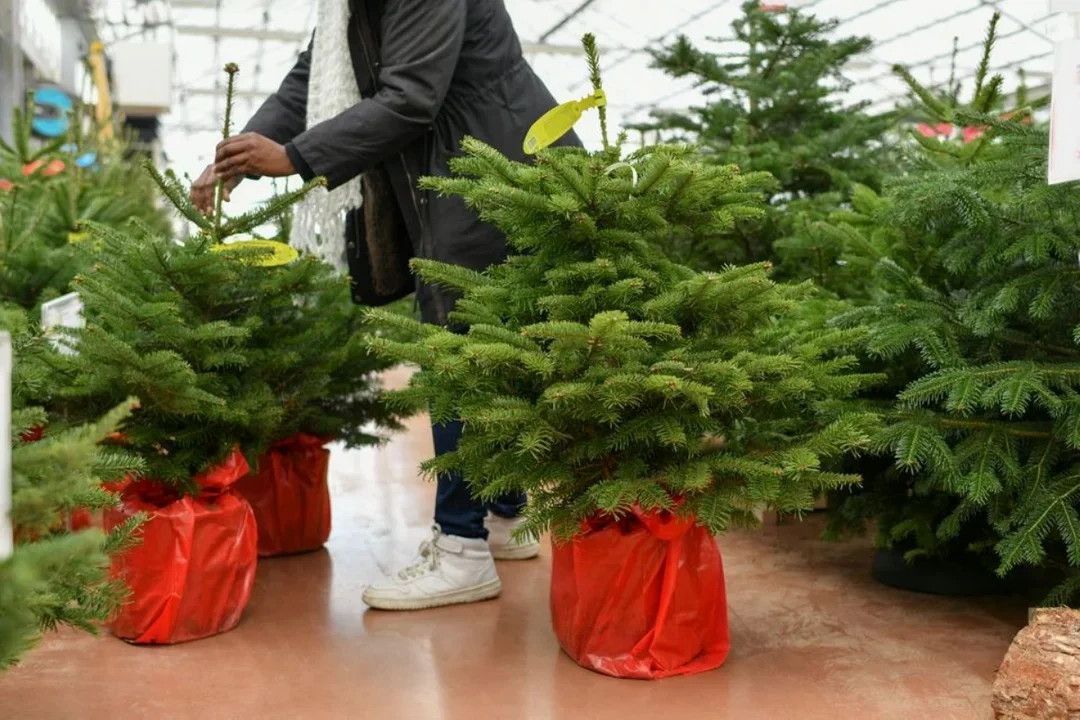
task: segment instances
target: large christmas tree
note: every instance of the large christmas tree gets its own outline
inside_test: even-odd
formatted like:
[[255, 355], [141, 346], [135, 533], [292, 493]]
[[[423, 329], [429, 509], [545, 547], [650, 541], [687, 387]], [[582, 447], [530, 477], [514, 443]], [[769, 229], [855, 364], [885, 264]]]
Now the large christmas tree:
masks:
[[725, 264], [784, 259], [779, 271], [790, 277], [812, 278], [826, 284], [837, 267], [834, 258], [825, 257], [805, 234], [810, 223], [823, 218], [847, 201], [857, 184], [877, 189], [893, 165], [887, 135], [896, 122], [894, 114], [870, 115], [863, 105], [845, 106], [845, 94], [852, 84], [843, 74], [846, 65], [868, 51], [872, 42], [866, 37], [832, 37], [840, 22], [822, 20], [796, 9], [773, 11], [752, 0], [743, 3], [742, 15], [732, 24], [730, 37], [715, 40], [716, 48], [697, 47], [683, 36], [656, 56], [656, 65], [677, 78], [692, 78], [704, 94], [704, 104], [684, 111], [661, 111], [641, 129], [671, 139], [699, 143], [705, 161], [739, 166], [743, 172], [767, 172], [777, 180], [767, 191], [767, 213], [740, 219], [729, 228], [707, 232], [697, 230], [666, 239], [668, 250], [680, 261], [701, 269], [718, 269]]
[[98, 624], [107, 620], [126, 597], [126, 588], [110, 579], [110, 558], [138, 539], [133, 535], [141, 518], [137, 517], [105, 534], [95, 528], [70, 533], [65, 518], [73, 510], [102, 509], [116, 505], [115, 496], [103, 488], [103, 484], [142, 470], [144, 464], [136, 457], [102, 444], [129, 415], [135, 404], [128, 400], [95, 423], [80, 427], [65, 427], [37, 403], [48, 396], [55, 379], [51, 371], [57, 358], [53, 346], [34, 334], [21, 311], [10, 309], [0, 312], [0, 327], [13, 336], [15, 361], [12, 388], [12, 519], [16, 544], [13, 556], [0, 561], [0, 670], [10, 666], [46, 632], [64, 625], [95, 633]]
[[[511, 489], [531, 492], [526, 531], [574, 535], [582, 519], [596, 514], [679, 507], [716, 532], [754, 520], [753, 510], [768, 505], [793, 513], [811, 507], [815, 490], [856, 482], [857, 478], [823, 471], [823, 460], [865, 446], [870, 418], [838, 412], [833, 402], [857, 390], [867, 378], [851, 373], [852, 358], [834, 352], [840, 332], [792, 341], [780, 351], [768, 332], [807, 290], [773, 283], [766, 263], [702, 274], [668, 261], [656, 248], [659, 241], [677, 233], [730, 229], [733, 216], [758, 211], [761, 177], [701, 162], [694, 147], [655, 145], [624, 156], [619, 141], [603, 150], [556, 149], [540, 151], [535, 166], [515, 163], [473, 138], [463, 141], [464, 156], [454, 162], [455, 178], [426, 178], [424, 188], [461, 197], [485, 220], [505, 231], [516, 255], [483, 274], [426, 260], [413, 263], [421, 278], [463, 291], [453, 321], [469, 328], [463, 335], [376, 310], [374, 316], [412, 332], [415, 342], [373, 339], [376, 352], [423, 368], [396, 397], [405, 404], [429, 406], [436, 421], [461, 417], [466, 427], [459, 449], [425, 464], [430, 473], [461, 470], [480, 497], [494, 497]], [[597, 88], [599, 73], [592, 37], [585, 38]]]
[[[976, 77], [975, 103], [957, 108], [909, 78], [916, 93], [942, 122], [979, 129], [960, 142], [924, 141], [923, 171], [903, 179], [888, 193], [889, 211], [880, 220], [900, 230], [921, 249], [917, 265], [883, 259], [876, 279], [881, 293], [873, 304], [841, 320], [868, 325], [870, 350], [906, 369], [917, 359], [915, 377], [904, 387], [879, 444], [892, 453], [902, 475], [871, 489], [878, 495], [874, 508], [901, 500], [883, 514], [887, 541], [903, 545], [912, 560], [923, 554], [993, 556], [993, 563], [1002, 575], [1022, 565], [1047, 565], [1067, 571], [1068, 578], [1049, 601], [1069, 600], [1080, 586], [1080, 536], [1077, 532], [1076, 448], [1080, 446], [1076, 384], [1077, 335], [1072, 311], [1080, 302], [1072, 278], [1078, 255], [1075, 186], [1046, 184], [1047, 130], [1030, 124], [1031, 108], [1001, 114], [1002, 76], [990, 76], [985, 58]], [[994, 40], [993, 23], [986, 49]]]

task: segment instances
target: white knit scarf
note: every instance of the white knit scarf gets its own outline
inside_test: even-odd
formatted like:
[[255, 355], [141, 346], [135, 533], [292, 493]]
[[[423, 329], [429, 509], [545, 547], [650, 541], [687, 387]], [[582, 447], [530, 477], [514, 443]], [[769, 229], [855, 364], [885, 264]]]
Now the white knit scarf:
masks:
[[[318, 0], [317, 21], [309, 81], [307, 108], [307, 128], [312, 127], [341, 113], [360, 102], [361, 98], [352, 63], [348, 42], [348, 29], [351, 16], [348, 0]], [[296, 209], [290, 240], [294, 247], [316, 255], [343, 272], [347, 271], [345, 228], [347, 211], [360, 208], [362, 204], [362, 182], [360, 175], [331, 191], [317, 189], [306, 196]]]

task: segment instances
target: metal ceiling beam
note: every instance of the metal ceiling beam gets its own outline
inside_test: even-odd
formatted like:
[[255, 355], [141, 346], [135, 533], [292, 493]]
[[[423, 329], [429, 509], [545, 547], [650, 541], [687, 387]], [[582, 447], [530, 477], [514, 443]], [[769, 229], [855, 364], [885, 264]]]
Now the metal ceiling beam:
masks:
[[[733, 2], [735, 0], [716, 0], [716, 1], [683, 19], [680, 23], [667, 29], [663, 34], [654, 37], [649, 40], [646, 46], [631, 52], [626, 52], [620, 57], [610, 60], [606, 57], [602, 65], [604, 72], [609, 73], [615, 68], [629, 61], [634, 53], [646, 53], [652, 47], [663, 41], [672, 34], [681, 30], [716, 10]], [[588, 82], [587, 78], [574, 83], [568, 87], [568, 92], [573, 92]]]
[[[203, 87], [201, 88], [178, 88], [176, 91], [179, 95], [189, 97], [212, 97], [216, 98], [221, 97], [224, 91], [214, 88]], [[264, 100], [274, 91], [270, 90], [263, 91], [259, 90], [250, 90], [234, 89], [234, 97], [238, 99]]]
[[850, 16], [844, 18], [838, 19], [837, 27], [871, 14], [895, 4], [904, 0], [882, 0], [882, 1], [868, 8], [866, 8]]
[[[910, 70], [926, 66], [931, 66], [938, 61], [951, 59], [953, 51], [950, 47], [949, 50], [913, 63], [900, 63]], [[998, 42], [1028, 32], [1023, 27], [1015, 30], [998, 35]], [[956, 49], [958, 53], [963, 53], [983, 46], [984, 41], [981, 39]], [[876, 82], [892, 76], [893, 74], [890, 70], [863, 81], [864, 82]], [[1037, 24], [1053, 17], [1053, 13], [1036, 19], [1033, 23]]]
[[175, 25], [174, 28], [177, 33], [183, 35], [209, 37], [223, 39], [244, 39], [271, 40], [292, 43], [301, 42], [310, 37], [310, 33], [285, 30], [277, 30], [260, 28], [226, 27], [217, 27], [206, 25]]
[[583, 0], [578, 7], [570, 11], [565, 15], [553, 26], [539, 36], [539, 42], [543, 43], [555, 33], [562, 29], [566, 25], [593, 4], [596, 0]]

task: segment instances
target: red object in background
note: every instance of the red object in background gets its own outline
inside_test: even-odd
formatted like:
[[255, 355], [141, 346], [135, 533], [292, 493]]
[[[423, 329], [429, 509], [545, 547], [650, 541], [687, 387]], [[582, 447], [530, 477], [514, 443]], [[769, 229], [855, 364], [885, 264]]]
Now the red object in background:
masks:
[[23, 166], [22, 171], [23, 176], [30, 176], [42, 170], [41, 175], [44, 177], [52, 177], [64, 171], [66, 167], [64, 162], [58, 159], [54, 159], [47, 164], [42, 160], [37, 160]]
[[759, 9], [764, 12], [775, 12], [773, 13], [785, 12], [788, 8], [785, 3], [771, 3], [761, 2], [759, 5]]
[[550, 603], [555, 634], [566, 653], [581, 666], [600, 673], [622, 678], [655, 679], [708, 671], [723, 665], [730, 648], [726, 599], [722, 560], [715, 539], [707, 530], [669, 512], [643, 512], [637, 509], [622, 519], [594, 518], [572, 542], [554, 545]]
[[987, 128], [984, 126], [980, 127], [966, 127], [963, 131], [963, 140], [965, 144], [969, 143], [985, 134]]
[[42, 172], [42, 177], [52, 177], [64, 171], [66, 167], [64, 162], [58, 159], [50, 161]]
[[946, 123], [940, 123], [933, 126], [923, 123], [917, 124], [917, 131], [922, 135], [929, 138], [938, 137], [948, 137], [952, 135], [953, 129], [953, 125]]
[[254, 511], [258, 530], [258, 551], [260, 556], [284, 555], [315, 550], [322, 547], [328, 539], [331, 528], [331, 502], [327, 480], [330, 452], [324, 445], [329, 441], [305, 434], [297, 434], [278, 443], [259, 460], [258, 469], [237, 483], [236, 488], [250, 503]]
[[124, 580], [132, 591], [131, 597], [112, 622], [112, 633], [133, 644], [174, 644], [222, 633], [236, 627], [251, 596], [257, 561], [257, 533], [251, 505], [231, 487], [250, 470], [246, 461], [237, 448], [224, 462], [195, 478], [203, 492], [198, 496], [179, 496], [175, 490], [155, 481], [137, 480], [122, 489], [122, 507], [105, 512], [105, 526], [108, 531], [140, 511], [151, 516], [141, 527], [141, 543], [114, 560], [113, 577]]
[[14, 183], [8, 179], [0, 178], [0, 191], [11, 191], [14, 187]]

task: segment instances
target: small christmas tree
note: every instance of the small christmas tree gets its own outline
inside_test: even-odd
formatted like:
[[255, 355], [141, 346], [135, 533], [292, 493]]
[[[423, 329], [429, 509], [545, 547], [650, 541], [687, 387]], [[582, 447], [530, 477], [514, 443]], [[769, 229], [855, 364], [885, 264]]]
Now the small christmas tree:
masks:
[[823, 21], [796, 9], [775, 12], [752, 0], [743, 3], [742, 16], [732, 24], [732, 38], [717, 39], [736, 49], [712, 51], [696, 47], [684, 36], [656, 56], [656, 66], [677, 78], [692, 78], [705, 94], [705, 104], [685, 111], [659, 111], [641, 130], [701, 144], [704, 161], [737, 165], [745, 172], [767, 172], [777, 180], [768, 190], [766, 214], [740, 219], [729, 228], [708, 234], [684, 233], [668, 240], [668, 249], [679, 261], [704, 269], [718, 269], [725, 264], [784, 259], [779, 269], [785, 276], [827, 281], [835, 266], [798, 236], [809, 224], [841, 206], [859, 183], [877, 190], [893, 165], [887, 136], [895, 124], [894, 114], [869, 115], [862, 104], [845, 108], [844, 97], [852, 83], [843, 76], [845, 65], [870, 49], [871, 39], [862, 37], [831, 38], [840, 21]]
[[363, 308], [353, 303], [347, 281], [339, 276], [327, 264], [310, 262], [314, 277], [299, 301], [259, 313], [265, 322], [253, 333], [251, 344], [260, 355], [252, 359], [282, 402], [283, 412], [275, 440], [301, 433], [341, 441], [348, 447], [359, 447], [381, 442], [385, 431], [400, 428], [398, 417], [382, 402], [380, 374], [390, 364], [368, 352], [367, 336], [378, 331], [365, 320]]
[[[254, 466], [258, 454], [277, 441], [298, 431], [363, 444], [379, 439], [363, 428], [373, 422], [393, 427], [393, 416], [379, 403], [377, 372], [386, 366], [364, 352], [362, 312], [349, 301], [347, 279], [336, 276], [328, 265], [313, 257], [274, 259], [287, 245], [247, 242], [255, 229], [286, 216], [293, 203], [324, 183], [320, 178], [233, 219], [223, 214], [220, 187], [215, 212], [207, 218], [191, 203], [188, 188], [171, 173], [162, 174], [146, 164], [153, 179], [180, 214], [198, 227], [197, 235], [179, 244], [140, 223], [124, 233], [93, 222], [85, 226], [100, 245], [99, 259], [78, 283], [90, 324], [79, 338], [79, 353], [68, 360], [71, 383], [66, 391], [83, 413], [112, 404], [118, 395], [137, 394], [145, 406], [126, 430], [128, 446], [147, 457], [150, 477], [180, 486], [239, 445]], [[229, 64], [224, 137], [229, 137], [234, 80], [238, 67]]]
[[42, 338], [31, 335], [28, 324], [19, 310], [4, 310], [0, 319], [0, 327], [13, 334], [16, 364], [13, 379], [12, 454], [13, 504], [11, 517], [15, 531], [16, 548], [12, 557], [0, 561], [0, 670], [13, 665], [44, 633], [64, 625], [95, 633], [98, 624], [107, 620], [125, 598], [126, 588], [110, 579], [110, 558], [136, 540], [134, 533], [141, 519], [137, 517], [105, 534], [95, 528], [69, 533], [64, 515], [76, 509], [102, 509], [116, 505], [116, 497], [101, 486], [144, 467], [137, 457], [101, 446], [103, 441], [125, 420], [134, 405], [130, 400], [89, 426], [66, 428], [52, 424], [41, 438], [34, 437], [51, 418], [43, 408], [31, 403], [48, 394], [55, 351]]
[[[576, 534], [583, 518], [605, 513], [620, 515], [636, 505], [646, 510], [678, 507], [715, 532], [754, 521], [753, 510], [767, 504], [793, 513], [811, 506], [815, 489], [850, 484], [858, 479], [822, 471], [822, 460], [865, 445], [869, 418], [834, 412], [833, 401], [856, 391], [867, 379], [849, 372], [852, 358], [833, 355], [835, 334], [792, 342], [781, 352], [767, 335], [773, 323], [807, 291], [770, 282], [766, 263], [701, 275], [671, 262], [656, 250], [657, 242], [676, 233], [729, 230], [734, 217], [759, 211], [761, 176], [739, 174], [734, 168], [702, 164], [693, 147], [660, 144], [623, 157], [620, 141], [610, 146], [605, 135], [604, 150], [552, 149], [539, 152], [535, 167], [513, 162], [474, 138], [463, 141], [464, 156], [453, 163], [457, 177], [424, 179], [423, 187], [462, 197], [485, 220], [504, 230], [516, 255], [483, 274], [427, 260], [413, 262], [422, 279], [462, 291], [453, 320], [470, 328], [464, 335], [377, 310], [373, 317], [413, 333], [414, 343], [376, 337], [371, 343], [378, 354], [422, 367], [396, 399], [401, 403], [429, 407], [436, 422], [461, 417], [466, 428], [458, 450], [425, 463], [428, 473], [460, 470], [480, 497], [491, 498], [510, 490], [527, 490], [531, 496], [525, 531], [538, 534], [550, 528], [563, 538]], [[585, 36], [596, 90], [600, 89], [595, 43]]]
[[[386, 329], [371, 327], [364, 318], [365, 309], [352, 301], [348, 280], [337, 275], [329, 265], [308, 258], [295, 268], [297, 275], [287, 281], [293, 295], [262, 293], [252, 299], [259, 304], [251, 311], [263, 320], [248, 342], [251, 352], [259, 354], [251, 362], [282, 401], [283, 413], [276, 439], [285, 439], [298, 433], [342, 441], [346, 447], [359, 447], [383, 441], [382, 431], [399, 429], [399, 419], [382, 401], [379, 375], [389, 365], [368, 352], [366, 336]], [[277, 238], [285, 242], [291, 235], [291, 207], [287, 207], [275, 220]], [[262, 284], [267, 269], [247, 264], [245, 284]]]
[[[901, 476], [870, 489], [879, 499], [907, 495], [905, 502], [884, 513], [887, 541], [907, 543], [910, 558], [931, 554], [979, 560], [996, 551], [995, 565], [1002, 576], [1023, 564], [1073, 569], [1049, 602], [1066, 602], [1080, 589], [1080, 537], [1073, 531], [1077, 514], [1074, 457], [1080, 438], [1076, 432], [1076, 337], [1071, 311], [1080, 301], [1069, 277], [1075, 272], [1077, 252], [1074, 187], [1046, 185], [1047, 131], [1029, 124], [1030, 109], [1000, 115], [1002, 77], [989, 75], [985, 58], [976, 77], [976, 101], [971, 108], [952, 108], [909, 77], [910, 84], [929, 110], [945, 121], [982, 130], [967, 143], [924, 142], [926, 171], [899, 181], [887, 196], [892, 207], [884, 221], [901, 230], [923, 249], [925, 261], [915, 266], [882, 260], [880, 295], [872, 305], [840, 321], [868, 323], [870, 350], [906, 369], [918, 357], [918, 375], [904, 387], [879, 444], [893, 453]], [[865, 505], [872, 511], [885, 505], [878, 502]], [[986, 46], [993, 45], [994, 24]]]

